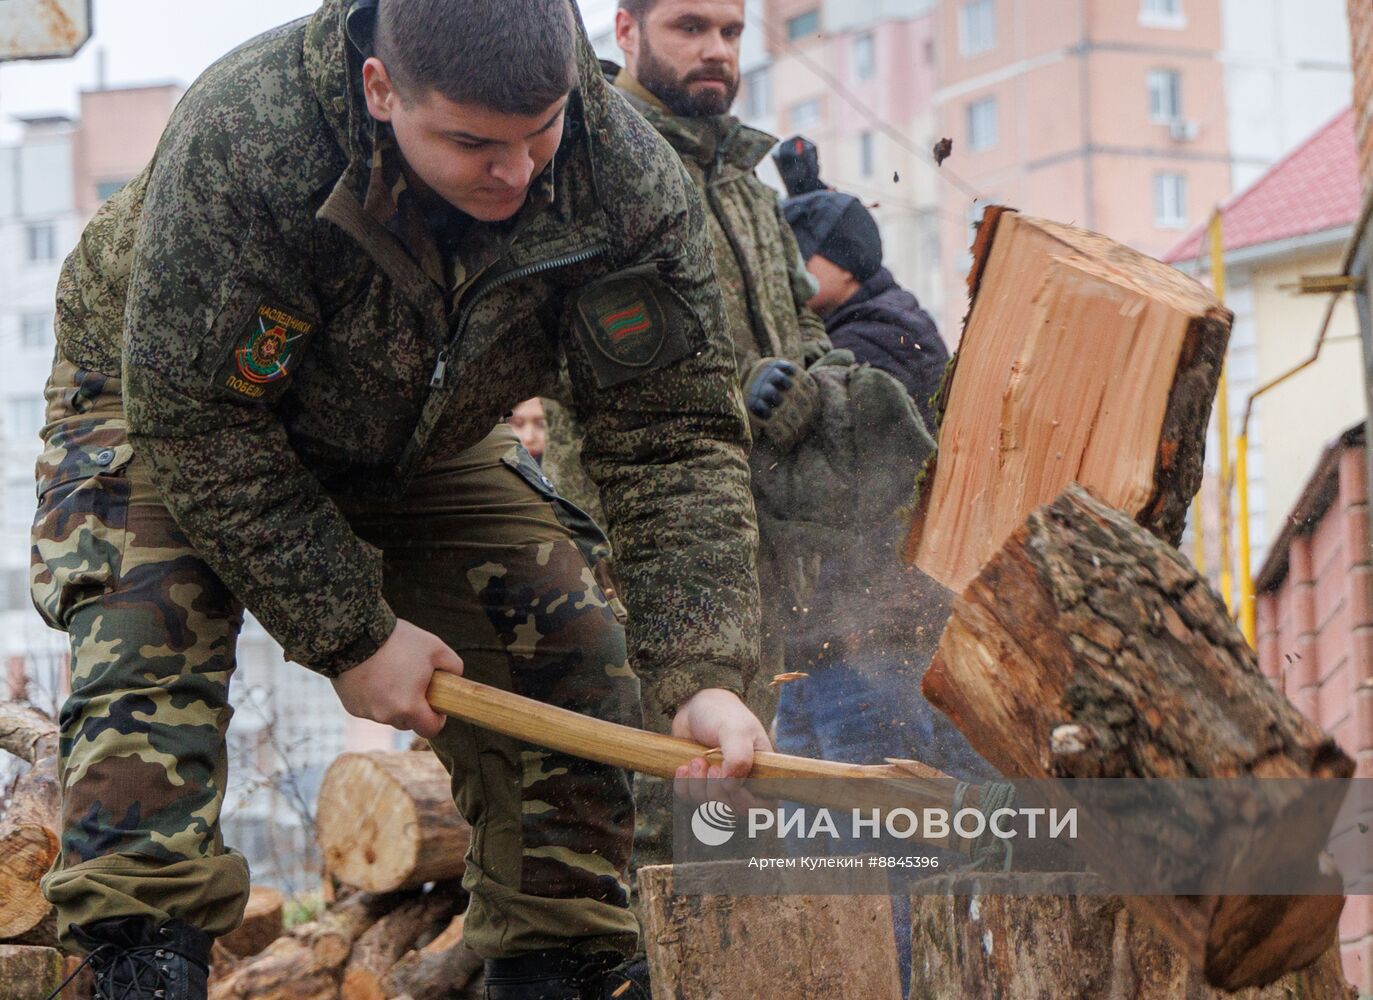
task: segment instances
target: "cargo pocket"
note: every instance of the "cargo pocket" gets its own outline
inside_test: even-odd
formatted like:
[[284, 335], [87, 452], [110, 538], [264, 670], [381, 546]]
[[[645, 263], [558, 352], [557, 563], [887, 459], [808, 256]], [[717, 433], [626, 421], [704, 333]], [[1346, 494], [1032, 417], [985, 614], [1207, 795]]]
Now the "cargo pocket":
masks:
[[548, 502], [559, 521], [568, 532], [592, 571], [595, 579], [618, 622], [623, 626], [628, 620], [627, 610], [619, 595], [615, 577], [610, 543], [603, 530], [589, 514], [559, 493], [553, 483], [523, 446], [517, 445], [502, 458], [502, 462], [510, 468]]
[[66, 630], [73, 608], [83, 600], [111, 589], [118, 577], [128, 534], [127, 521], [131, 485], [125, 473], [135, 454], [122, 423], [60, 423], [51, 433], [37, 466], [37, 508], [31, 535], [30, 592], [35, 607], [50, 627]]

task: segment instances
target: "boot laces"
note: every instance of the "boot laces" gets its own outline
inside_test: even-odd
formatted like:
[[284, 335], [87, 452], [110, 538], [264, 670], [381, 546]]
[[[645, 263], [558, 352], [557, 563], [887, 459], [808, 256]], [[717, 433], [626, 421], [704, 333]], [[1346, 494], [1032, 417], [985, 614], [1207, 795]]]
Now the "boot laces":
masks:
[[174, 981], [175, 975], [165, 961], [177, 957], [178, 953], [159, 946], [120, 948], [110, 944], [103, 944], [88, 953], [81, 963], [45, 1000], [58, 1000], [63, 990], [89, 965], [94, 967], [96, 980], [94, 1000], [144, 1000], [150, 996], [154, 1000], [165, 1000], [170, 981]]

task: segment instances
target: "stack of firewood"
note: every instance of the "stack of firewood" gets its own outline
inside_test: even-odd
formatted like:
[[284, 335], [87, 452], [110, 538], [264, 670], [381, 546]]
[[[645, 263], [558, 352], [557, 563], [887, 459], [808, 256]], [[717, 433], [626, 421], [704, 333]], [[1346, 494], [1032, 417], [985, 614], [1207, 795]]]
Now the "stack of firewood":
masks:
[[452, 802], [448, 774], [428, 750], [342, 755], [327, 771], [316, 806], [317, 833], [324, 859], [327, 905], [318, 918], [282, 932], [282, 898], [273, 890], [255, 886], [241, 928], [216, 942], [210, 1000], [451, 1000], [479, 995], [481, 960], [462, 940], [467, 896], [459, 884], [471, 831]]
[[[345, 754], [328, 771], [318, 802], [318, 830], [326, 861], [325, 893], [329, 901], [317, 919], [285, 929], [283, 895], [268, 886], [253, 887], [241, 928], [214, 943], [210, 1000], [448, 1000], [479, 995], [481, 961], [462, 941], [467, 896], [459, 884], [470, 831], [451, 801], [447, 774], [432, 752]], [[43, 1000], [79, 962], [57, 950], [55, 915], [39, 890], [39, 881], [58, 853], [59, 790], [56, 774], [57, 731], [52, 719], [27, 706], [0, 701], [0, 747], [29, 765], [9, 789], [0, 823], [0, 997], [11, 1000]], [[89, 1000], [93, 984], [87, 971], [63, 991], [63, 1000]]]

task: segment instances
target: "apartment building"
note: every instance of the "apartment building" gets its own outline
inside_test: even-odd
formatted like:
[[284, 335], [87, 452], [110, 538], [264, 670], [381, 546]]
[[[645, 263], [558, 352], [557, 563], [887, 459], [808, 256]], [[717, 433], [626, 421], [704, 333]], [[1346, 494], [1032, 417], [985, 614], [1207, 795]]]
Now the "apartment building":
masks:
[[1218, 0], [946, 0], [937, 6], [936, 45], [940, 58], [936, 113], [940, 133], [954, 140], [954, 157], [948, 164], [974, 193], [945, 203], [942, 249], [948, 262], [945, 316], [961, 316], [966, 304], [967, 247], [984, 205], [997, 202], [1096, 230], [1157, 257], [1230, 192], [1231, 174], [1223, 66], [1221, 9]]

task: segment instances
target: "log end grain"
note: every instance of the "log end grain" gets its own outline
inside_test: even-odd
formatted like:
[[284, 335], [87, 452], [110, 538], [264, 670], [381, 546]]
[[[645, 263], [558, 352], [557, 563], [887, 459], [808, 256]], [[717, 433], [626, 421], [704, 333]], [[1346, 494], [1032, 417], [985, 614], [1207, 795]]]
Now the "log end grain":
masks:
[[39, 882], [57, 855], [59, 845], [53, 832], [45, 827], [26, 825], [10, 829], [0, 836], [0, 939], [11, 939], [23, 936], [41, 924], [51, 911], [51, 907], [40, 892]]

